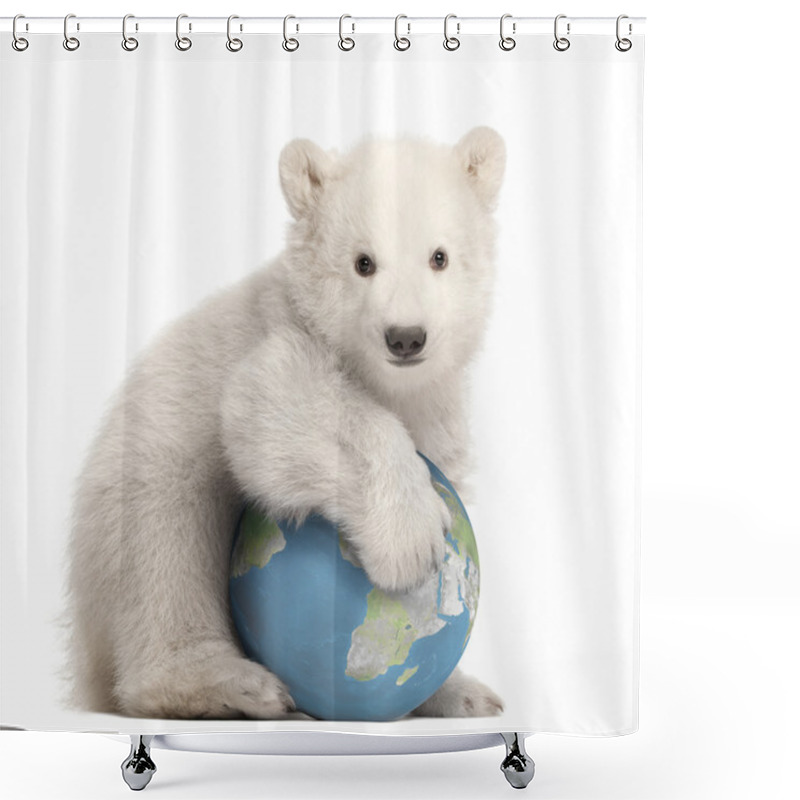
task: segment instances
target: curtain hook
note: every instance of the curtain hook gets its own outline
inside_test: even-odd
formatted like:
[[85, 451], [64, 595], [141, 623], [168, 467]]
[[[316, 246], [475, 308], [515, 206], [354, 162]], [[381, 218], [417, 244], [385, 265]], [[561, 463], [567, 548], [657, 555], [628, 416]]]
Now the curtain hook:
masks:
[[[288, 32], [288, 21], [297, 18], [292, 15], [288, 15], [284, 18], [283, 27], [283, 39], [282, 48], [288, 52], [296, 51], [299, 47], [299, 42], [297, 38], [289, 38], [287, 34]], [[299, 30], [299, 26], [296, 26], [296, 30]]]
[[[75, 14], [70, 13], [65, 16], [64, 21], [64, 37], [63, 46], [67, 51], [76, 51], [80, 45], [80, 41], [75, 37], [68, 34], [68, 21], [72, 18], [76, 18]], [[79, 30], [79, 25], [76, 29]]]
[[[502, 50], [507, 51], [513, 50], [516, 45], [516, 40], [510, 36], [506, 36], [504, 30], [505, 20], [513, 18], [511, 14], [503, 14], [500, 20], [500, 39], [499, 46]], [[516, 34], [516, 24], [512, 22], [512, 32]]]
[[[411, 42], [408, 36], [400, 37], [399, 32], [399, 21], [402, 19], [408, 19], [406, 15], [402, 14], [395, 17], [394, 32], [395, 39], [394, 46], [398, 51], [404, 51], [409, 49], [411, 45]], [[407, 34], [410, 34], [410, 23], [407, 22]]]
[[[352, 50], [355, 46], [355, 42], [353, 38], [343, 36], [343, 23], [345, 19], [352, 19], [351, 15], [345, 14], [339, 18], [339, 40], [338, 45], [341, 50], [348, 51]], [[355, 31], [355, 24], [351, 22], [353, 34]]]
[[13, 18], [12, 29], [12, 48], [18, 52], [23, 52], [28, 48], [29, 44], [27, 39], [19, 36], [17, 32], [17, 20], [26, 18], [24, 15], [18, 14]]
[[[616, 21], [616, 39], [615, 46], [618, 51], [622, 52], [626, 52], [630, 50], [632, 46], [632, 41], [627, 38], [621, 38], [620, 34], [621, 22], [624, 19], [629, 19], [628, 15], [620, 15]], [[632, 26], [629, 22], [628, 27], [629, 36], [632, 32]]]
[[[239, 15], [232, 15], [228, 17], [226, 30], [227, 36], [226, 48], [231, 52], [237, 52], [241, 50], [243, 46], [242, 40], [238, 38], [232, 38], [231, 33], [231, 24], [234, 19], [239, 19]], [[240, 31], [243, 29], [240, 25]]]
[[[127, 35], [127, 21], [135, 16], [131, 14], [127, 14], [123, 17], [122, 26], [122, 40], [121, 45], [124, 50], [131, 52], [137, 49], [139, 45], [138, 39]], [[138, 25], [136, 27], [138, 31]]]
[[[460, 40], [455, 36], [449, 36], [448, 29], [450, 19], [457, 19], [456, 14], [448, 14], [444, 20], [444, 38], [443, 47], [449, 51], [456, 51], [460, 46]], [[456, 34], [460, 33], [460, 23], [456, 22]]]
[[[560, 14], [555, 17], [554, 24], [554, 34], [555, 40], [553, 45], [556, 50], [563, 52], [569, 49], [571, 43], [569, 39], [565, 37], [559, 36], [558, 26], [559, 28], [559, 20], [568, 18], [566, 14]], [[570, 32], [570, 23], [567, 21], [566, 30], [568, 36]]]
[[176, 19], [176, 38], [175, 45], [178, 50], [182, 51], [186, 51], [192, 47], [192, 40], [188, 37], [181, 35], [180, 28], [180, 23], [181, 19], [189, 18], [187, 14], [179, 14]]

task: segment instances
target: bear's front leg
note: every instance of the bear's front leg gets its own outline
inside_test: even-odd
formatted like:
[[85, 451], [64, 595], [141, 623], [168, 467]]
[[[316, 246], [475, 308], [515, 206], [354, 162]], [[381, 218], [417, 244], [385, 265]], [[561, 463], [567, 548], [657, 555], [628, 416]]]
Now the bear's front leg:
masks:
[[445, 551], [445, 534], [453, 521], [445, 503], [433, 487], [428, 467], [416, 451], [414, 444], [400, 421], [381, 409], [367, 424], [354, 427], [349, 431], [349, 474], [343, 475], [339, 501], [344, 530], [373, 584], [387, 591], [402, 591], [420, 584], [441, 569]]
[[403, 590], [419, 584], [440, 568], [445, 552], [444, 534], [451, 522], [449, 510], [432, 485], [429, 471], [402, 422], [340, 369], [335, 357], [303, 334], [284, 332], [269, 337], [241, 362], [230, 379], [222, 407], [224, 445], [234, 477], [246, 495], [261, 502], [277, 517], [302, 518], [317, 511], [340, 526], [374, 585], [386, 590]]

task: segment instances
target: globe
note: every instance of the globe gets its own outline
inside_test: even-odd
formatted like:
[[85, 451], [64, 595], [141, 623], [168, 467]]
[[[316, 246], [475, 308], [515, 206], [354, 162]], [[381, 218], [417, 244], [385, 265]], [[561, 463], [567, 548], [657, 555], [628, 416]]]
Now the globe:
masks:
[[451, 510], [453, 524], [445, 534], [446, 554], [440, 571], [420, 586], [407, 592], [385, 592], [373, 585], [338, 528], [322, 516], [310, 516], [301, 525], [268, 518], [252, 505], [246, 506], [238, 525], [231, 554], [229, 588], [233, 619], [245, 652], [277, 675], [288, 687], [299, 710], [321, 720], [392, 720], [402, 717], [424, 702], [440, 687], [455, 668], [469, 640], [479, 598], [479, 563], [475, 538], [466, 510], [451, 484], [435, 465], [426, 459], [433, 485]]

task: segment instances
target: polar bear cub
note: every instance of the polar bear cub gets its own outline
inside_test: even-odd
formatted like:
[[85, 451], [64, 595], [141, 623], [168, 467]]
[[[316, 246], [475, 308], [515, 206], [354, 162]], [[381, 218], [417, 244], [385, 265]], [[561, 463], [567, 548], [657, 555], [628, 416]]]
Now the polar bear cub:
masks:
[[[468, 447], [465, 408], [465, 369], [483, 338], [492, 287], [495, 225], [492, 213], [505, 169], [505, 144], [494, 130], [479, 126], [453, 146], [418, 139], [366, 140], [342, 156], [302, 139], [288, 143], [279, 158], [280, 183], [293, 218], [284, 252], [264, 269], [211, 298], [167, 328], [134, 363], [94, 441], [78, 483], [70, 548], [70, 658], [75, 704], [88, 709], [147, 717], [276, 718], [293, 711], [293, 700], [279, 678], [244, 656], [231, 622], [227, 589], [229, 552], [242, 497], [253, 499], [274, 515], [300, 519], [315, 511], [338, 523], [375, 586], [398, 591], [422, 582], [442, 563], [449, 514], [416, 451], [424, 452], [459, 487], [468, 472]], [[416, 713], [446, 716], [490, 715], [503, 710], [499, 698], [480, 682], [457, 671]]]

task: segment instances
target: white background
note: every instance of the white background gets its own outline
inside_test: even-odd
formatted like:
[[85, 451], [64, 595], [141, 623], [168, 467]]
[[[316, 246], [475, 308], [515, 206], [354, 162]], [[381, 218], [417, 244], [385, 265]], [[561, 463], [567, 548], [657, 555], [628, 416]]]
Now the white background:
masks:
[[[800, 596], [796, 574], [800, 553], [800, 421], [800, 355], [800, 263], [794, 231], [800, 219], [796, 69], [792, 36], [800, 22], [800, 11], [790, 4], [642, 3], [626, 8], [573, 0], [569, 7], [501, 8], [464, 0], [456, 7], [436, 1], [399, 7], [361, 0], [340, 8], [308, 0], [292, 7], [265, 10], [262, 4], [240, 2], [235, 9], [196, 0], [191, 8], [143, 1], [133, 7], [84, 0], [79, 9], [45, 1], [18, 11], [32, 15], [171, 15], [186, 11], [196, 15], [291, 13], [302, 15], [363, 14], [498, 15], [506, 11], [534, 15], [611, 16], [621, 13], [648, 16], [645, 80], [645, 207], [642, 574], [642, 660], [640, 730], [635, 736], [605, 740], [539, 736], [528, 741], [539, 771], [529, 791], [541, 798], [619, 798], [796, 797], [797, 776], [789, 770], [800, 744], [795, 717], [800, 710], [798, 639]], [[155, 751], [159, 772], [147, 791], [163, 797], [506, 797], [510, 791], [497, 769], [502, 752], [492, 750], [456, 755], [303, 759], [185, 754]], [[108, 797], [127, 794], [117, 768], [127, 748], [116, 742], [83, 734], [1, 733], [0, 764], [8, 797]]]

